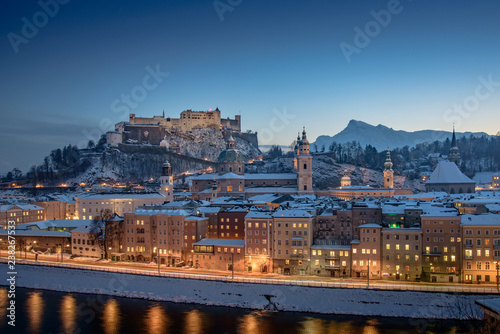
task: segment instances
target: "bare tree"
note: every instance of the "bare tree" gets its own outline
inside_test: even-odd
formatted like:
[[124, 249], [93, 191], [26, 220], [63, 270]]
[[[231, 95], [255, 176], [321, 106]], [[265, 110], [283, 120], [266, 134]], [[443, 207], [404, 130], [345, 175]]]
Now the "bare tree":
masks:
[[104, 258], [107, 259], [108, 257], [107, 251], [108, 247], [106, 232], [106, 220], [111, 217], [111, 211], [108, 209], [102, 209], [99, 216], [95, 216], [92, 221], [90, 226], [89, 233], [89, 239], [96, 245], [104, 252]]

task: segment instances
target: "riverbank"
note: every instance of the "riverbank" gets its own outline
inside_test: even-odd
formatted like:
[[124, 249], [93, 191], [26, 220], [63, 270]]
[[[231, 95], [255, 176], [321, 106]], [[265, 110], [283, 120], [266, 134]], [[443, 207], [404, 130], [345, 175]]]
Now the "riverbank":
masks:
[[[482, 317], [482, 312], [473, 302], [478, 299], [485, 299], [497, 297], [493, 294], [457, 294], [438, 292], [401, 291], [310, 287], [267, 284], [239, 283], [172, 278], [97, 271], [26, 265], [17, 264], [16, 286], [20, 287], [68, 292], [111, 295], [115, 296], [181, 303], [192, 303], [206, 305], [235, 307], [260, 310], [308, 312], [330, 314], [383, 316], [436, 319], [458, 319], [470, 316], [478, 318]], [[7, 264], [1, 263], [0, 270], [4, 273], [8, 273]], [[2, 278], [1, 283], [5, 285], [6, 280]]]

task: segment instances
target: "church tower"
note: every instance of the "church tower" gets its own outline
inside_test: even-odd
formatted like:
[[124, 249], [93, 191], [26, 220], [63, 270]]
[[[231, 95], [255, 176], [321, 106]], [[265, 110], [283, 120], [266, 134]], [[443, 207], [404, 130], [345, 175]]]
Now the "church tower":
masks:
[[341, 179], [341, 187], [346, 187], [351, 186], [351, 179], [348, 173], [347, 169], [344, 170], [344, 175]]
[[383, 172], [384, 176], [384, 188], [389, 189], [393, 189], [394, 187], [393, 178], [394, 172], [392, 168], [393, 166], [390, 155], [390, 151], [388, 149], [387, 151], [386, 160], [384, 164], [385, 168]]
[[297, 165], [297, 174], [298, 194], [313, 194], [312, 181], [313, 172], [312, 169], [312, 157], [310, 154], [310, 146], [306, 136], [305, 126], [302, 133], [302, 138], [299, 142], [298, 146]]
[[458, 167], [460, 163], [460, 155], [459, 150], [457, 146], [455, 131], [454, 127], [453, 126], [453, 131], [451, 143], [451, 146], [448, 158], [450, 162], [454, 162]]
[[159, 193], [165, 196], [167, 201], [172, 202], [173, 200], [173, 177], [170, 163], [169, 163], [167, 159], [162, 166], [162, 172], [160, 178], [160, 186]]

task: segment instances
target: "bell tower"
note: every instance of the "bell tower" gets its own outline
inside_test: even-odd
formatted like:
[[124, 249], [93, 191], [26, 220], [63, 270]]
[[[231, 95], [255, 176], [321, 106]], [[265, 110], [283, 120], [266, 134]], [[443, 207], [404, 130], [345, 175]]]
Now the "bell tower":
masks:
[[386, 160], [384, 166], [385, 168], [383, 172], [384, 176], [384, 188], [389, 189], [393, 189], [394, 187], [393, 178], [394, 172], [392, 168], [393, 166], [390, 155], [390, 151], [388, 150], [387, 149]]
[[302, 133], [302, 137], [298, 144], [297, 167], [297, 174], [298, 194], [313, 194], [312, 179], [313, 174], [312, 167], [312, 157], [310, 154], [310, 146], [306, 136], [305, 126]]
[[169, 163], [167, 159], [163, 164], [162, 167], [162, 172], [160, 178], [160, 186], [159, 193], [165, 196], [167, 201], [172, 202], [173, 200], [173, 177], [170, 163]]

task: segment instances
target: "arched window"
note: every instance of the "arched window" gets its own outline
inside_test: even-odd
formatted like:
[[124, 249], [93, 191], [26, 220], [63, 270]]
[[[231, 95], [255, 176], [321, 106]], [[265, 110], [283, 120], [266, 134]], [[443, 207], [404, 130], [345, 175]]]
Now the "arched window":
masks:
[[232, 172], [232, 167], [229, 167], [229, 172]]
[[304, 164], [304, 167], [303, 167], [305, 171], [307, 168], [307, 164]]
[[304, 190], [307, 190], [307, 185], [304, 185]]

